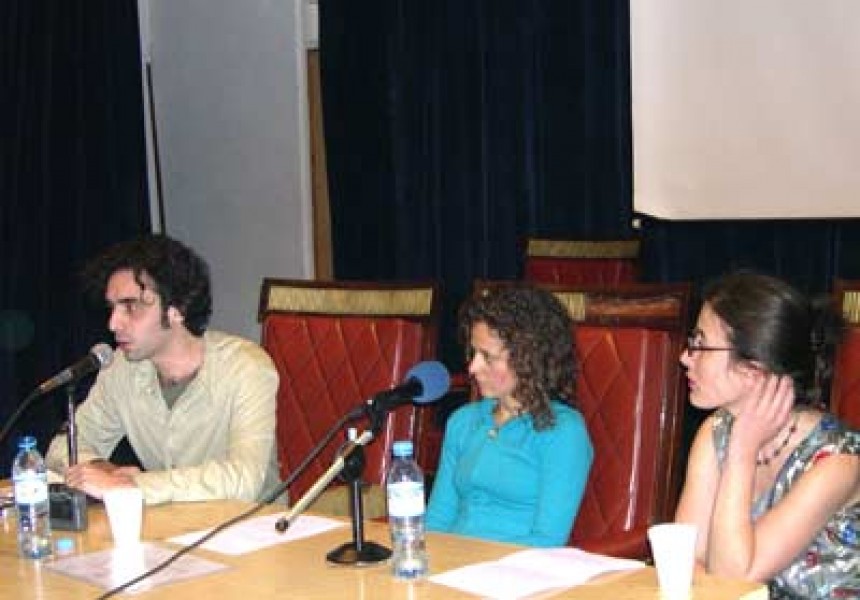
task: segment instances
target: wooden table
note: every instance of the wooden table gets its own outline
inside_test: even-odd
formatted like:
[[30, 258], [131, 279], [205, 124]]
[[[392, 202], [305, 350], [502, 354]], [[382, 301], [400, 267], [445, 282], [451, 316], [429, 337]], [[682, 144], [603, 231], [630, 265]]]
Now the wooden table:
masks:
[[[406, 583], [392, 579], [387, 565], [366, 568], [334, 567], [325, 563], [325, 554], [341, 544], [351, 540], [351, 528], [345, 527], [326, 533], [239, 556], [232, 556], [196, 549], [192, 554], [233, 567], [224, 571], [189, 580], [172, 583], [129, 597], [145, 599], [166, 598], [192, 598], [197, 600], [289, 598], [348, 598], [366, 600], [394, 598], [408, 600], [476, 598], [469, 594], [428, 582]], [[106, 590], [46, 569], [39, 561], [18, 558], [14, 516], [0, 517], [0, 598], [33, 599], [95, 599]], [[169, 537], [208, 528], [238, 514], [249, 505], [240, 502], [221, 501], [202, 503], [182, 503], [145, 507], [143, 540], [156, 542], [165, 547], [174, 547], [163, 540]], [[654, 569], [646, 569], [607, 576], [583, 586], [539, 596], [540, 598], [625, 599], [659, 599]], [[475, 562], [498, 559], [522, 547], [486, 542], [451, 535], [427, 534], [432, 574]], [[766, 588], [749, 583], [696, 574], [692, 600], [715, 600], [728, 598], [767, 599]], [[112, 540], [105, 514], [100, 507], [90, 507], [89, 528], [84, 532], [54, 532], [54, 538], [66, 537], [74, 539], [75, 554], [112, 548]], [[379, 522], [366, 522], [366, 538], [389, 546], [387, 527]]]

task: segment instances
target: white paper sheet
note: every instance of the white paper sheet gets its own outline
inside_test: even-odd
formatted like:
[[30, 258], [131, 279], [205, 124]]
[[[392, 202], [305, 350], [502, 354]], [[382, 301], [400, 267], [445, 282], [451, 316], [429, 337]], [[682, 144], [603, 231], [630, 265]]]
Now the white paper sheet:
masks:
[[[203, 544], [201, 548], [229, 555], [240, 555], [267, 547], [316, 535], [337, 528], [346, 526], [342, 521], [310, 515], [303, 515], [296, 519], [285, 533], [276, 532], [275, 524], [284, 515], [278, 514], [257, 517], [243, 521], [228, 528]], [[212, 529], [208, 529], [170, 538], [166, 541], [183, 545], [191, 545]]]
[[616, 558], [590, 553], [573, 548], [532, 549], [514, 553], [496, 561], [473, 564], [429, 577], [429, 581], [497, 600], [511, 600], [525, 597], [556, 588], [570, 587], [581, 584], [598, 575], [609, 572], [642, 568], [644, 563], [634, 560]]
[[[45, 568], [85, 581], [106, 589], [112, 589], [121, 585], [157, 566], [175, 554], [174, 550], [146, 543], [140, 545], [122, 548], [116, 548], [73, 556], [44, 563]], [[128, 593], [139, 593], [167, 583], [193, 578], [227, 569], [226, 565], [191, 555], [185, 555], [163, 570], [145, 579], [127, 590]]]

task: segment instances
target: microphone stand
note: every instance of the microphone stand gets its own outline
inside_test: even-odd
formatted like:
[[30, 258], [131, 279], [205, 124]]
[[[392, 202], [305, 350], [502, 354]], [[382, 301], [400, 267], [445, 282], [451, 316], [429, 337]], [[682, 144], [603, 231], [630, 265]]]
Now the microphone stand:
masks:
[[[390, 549], [374, 542], [365, 540], [363, 524], [364, 520], [362, 488], [362, 475], [365, 464], [364, 450], [363, 446], [359, 446], [345, 458], [345, 466], [341, 474], [342, 478], [349, 484], [350, 511], [353, 540], [343, 544], [330, 552], [326, 556], [328, 562], [338, 565], [345, 565], [366, 566], [376, 564], [389, 558], [392, 553]], [[355, 438], [354, 430], [351, 430], [351, 440]]]
[[75, 384], [71, 383], [66, 386], [67, 404], [66, 402], [67, 418], [67, 436], [68, 466], [70, 467], [77, 464], [78, 459], [77, 442], [77, 431], [75, 413]]
[[[49, 510], [52, 529], [71, 531], [83, 531], [88, 527], [87, 509], [87, 497], [84, 492], [69, 487], [64, 484], [57, 483], [49, 485]], [[65, 386], [67, 398], [67, 436], [68, 466], [70, 467], [76, 464], [78, 459], [77, 442], [77, 430], [75, 416], [75, 384], [72, 382]]]
[[352, 521], [353, 541], [343, 544], [326, 555], [327, 560], [333, 564], [347, 566], [371, 566], [388, 559], [392, 550], [374, 542], [364, 540], [363, 521], [363, 503], [361, 493], [361, 476], [364, 466], [363, 446], [372, 440], [374, 436], [373, 431], [365, 431], [357, 438], [351, 439], [345, 448], [335, 459], [330, 467], [286, 514], [276, 524], [276, 529], [280, 532], [286, 531], [295, 519], [311, 504], [336, 476], [342, 472], [349, 485], [350, 509]]

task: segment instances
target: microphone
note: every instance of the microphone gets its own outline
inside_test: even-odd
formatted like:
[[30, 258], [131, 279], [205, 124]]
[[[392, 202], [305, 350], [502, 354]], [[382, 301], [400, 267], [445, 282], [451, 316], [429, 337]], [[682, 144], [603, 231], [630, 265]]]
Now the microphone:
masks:
[[104, 343], [99, 343], [92, 347], [88, 355], [38, 386], [37, 390], [38, 394], [43, 395], [51, 392], [59, 387], [78, 380], [92, 372], [107, 366], [111, 363], [113, 356], [113, 351], [111, 347]]
[[448, 391], [450, 383], [450, 376], [446, 368], [440, 361], [425, 361], [415, 365], [406, 373], [403, 383], [391, 389], [378, 393], [366, 402], [366, 409], [371, 412], [385, 412], [409, 403], [424, 404], [432, 403], [440, 398]]

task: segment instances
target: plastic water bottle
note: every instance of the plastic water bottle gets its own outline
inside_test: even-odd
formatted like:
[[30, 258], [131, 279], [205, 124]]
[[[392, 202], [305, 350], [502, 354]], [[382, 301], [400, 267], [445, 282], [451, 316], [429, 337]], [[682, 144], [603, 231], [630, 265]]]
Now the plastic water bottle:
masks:
[[51, 532], [47, 472], [44, 460], [36, 447], [36, 439], [32, 436], [26, 436], [19, 439], [18, 452], [13, 462], [12, 475], [15, 500], [18, 516], [18, 544], [20, 554], [25, 557], [37, 559], [51, 554]]
[[420, 469], [413, 459], [413, 446], [411, 441], [398, 441], [393, 444], [393, 461], [389, 470], [386, 484], [389, 521], [392, 543], [392, 572], [395, 577], [401, 579], [416, 579], [426, 575], [428, 568], [428, 559], [426, 550], [424, 517], [425, 513], [424, 478]]

